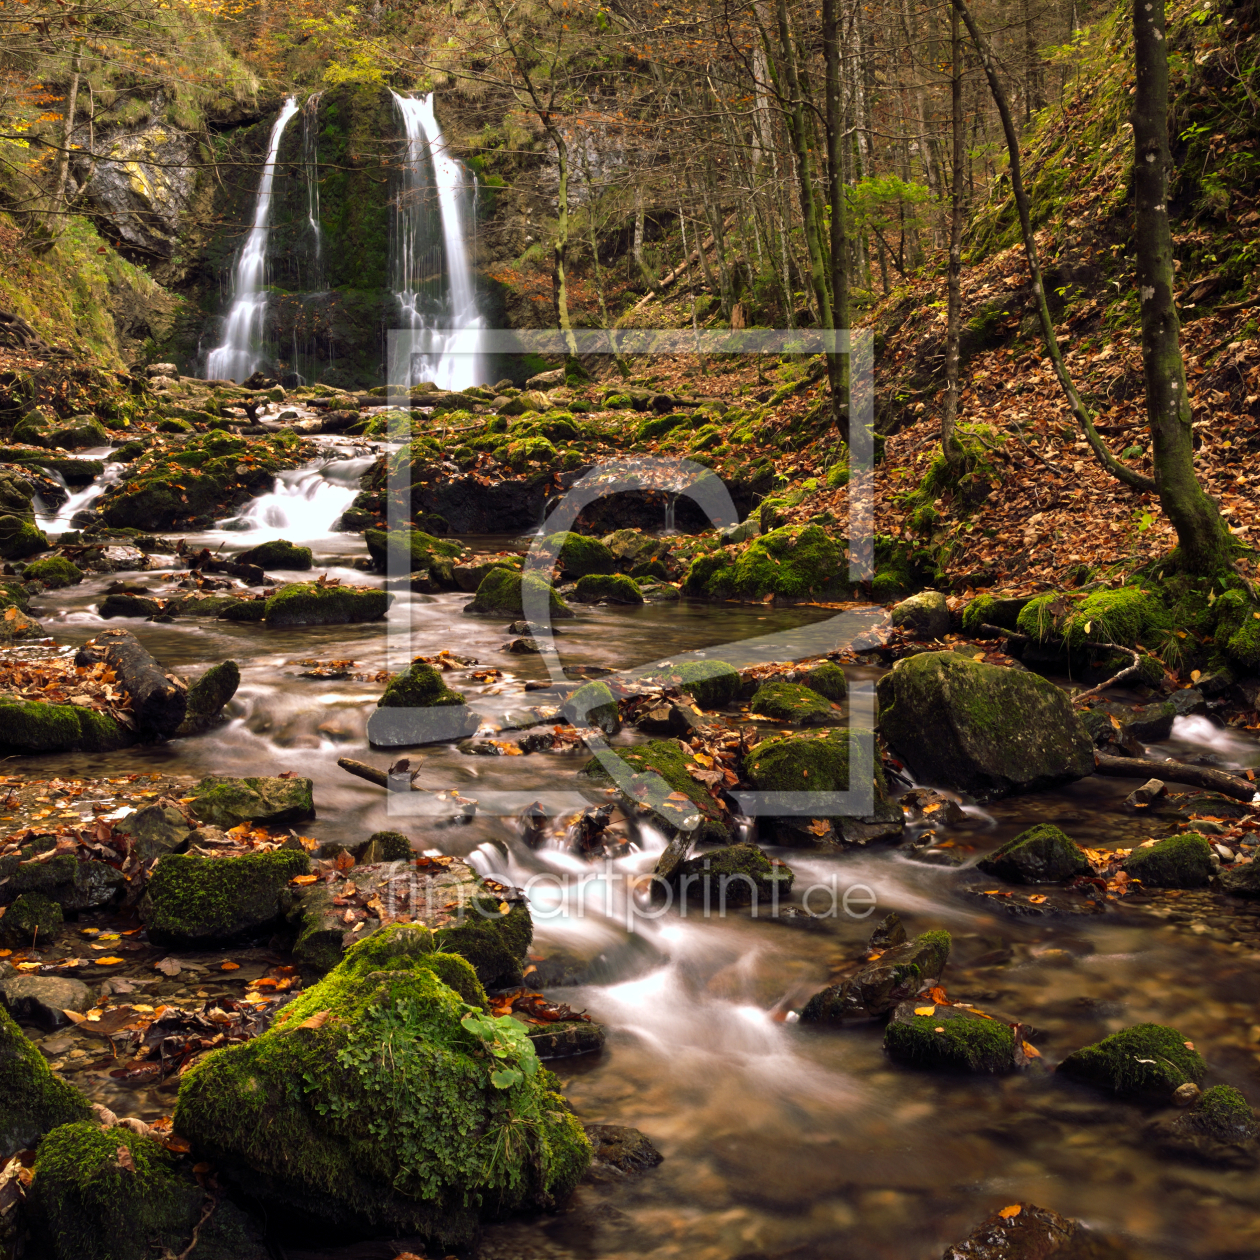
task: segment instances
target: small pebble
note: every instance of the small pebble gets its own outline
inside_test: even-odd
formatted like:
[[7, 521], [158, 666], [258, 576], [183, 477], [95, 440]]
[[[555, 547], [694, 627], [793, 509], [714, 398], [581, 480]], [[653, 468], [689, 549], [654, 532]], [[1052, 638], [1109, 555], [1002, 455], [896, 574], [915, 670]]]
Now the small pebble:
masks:
[[1192, 1082], [1187, 1082], [1176, 1089], [1172, 1096], [1172, 1103], [1178, 1107], [1187, 1107], [1196, 1102], [1200, 1096], [1201, 1092], [1198, 1086]]

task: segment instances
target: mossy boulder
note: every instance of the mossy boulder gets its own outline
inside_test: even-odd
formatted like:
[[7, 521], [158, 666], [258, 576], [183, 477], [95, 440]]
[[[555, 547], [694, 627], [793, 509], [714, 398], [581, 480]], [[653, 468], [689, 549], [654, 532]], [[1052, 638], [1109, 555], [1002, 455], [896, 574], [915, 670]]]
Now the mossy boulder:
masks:
[[919, 639], [940, 639], [948, 632], [950, 624], [950, 613], [945, 596], [940, 592], [926, 589], [898, 603], [890, 610], [889, 617], [892, 625]]
[[970, 601], [963, 610], [961, 620], [964, 633], [973, 636], [978, 635], [981, 627], [986, 624], [1013, 631], [1018, 629], [1018, 615], [1029, 601], [1027, 597], [1003, 597], [990, 594], [983, 594]]
[[28, 892], [20, 895], [9, 905], [0, 924], [0, 941], [12, 947], [28, 946], [35, 942], [46, 943], [52, 941], [60, 930], [64, 920], [63, 910], [60, 904], [42, 893]]
[[1222, 869], [1220, 873], [1220, 883], [1223, 890], [1233, 896], [1250, 899], [1260, 899], [1260, 863], [1253, 858], [1250, 862], [1236, 862], [1230, 866]]
[[701, 767], [691, 753], [672, 740], [652, 740], [630, 747], [604, 752], [588, 761], [579, 773], [579, 783], [601, 804], [609, 798], [604, 788], [618, 788], [625, 808], [646, 810], [654, 822], [672, 836], [681, 833], [689, 839], [725, 843], [729, 841], [731, 834], [727, 817], [704, 786], [689, 774], [688, 766]]
[[56, 555], [37, 560], [27, 566], [22, 575], [24, 581], [38, 580], [51, 589], [58, 589], [77, 584], [82, 581], [85, 572], [64, 556]]
[[969, 660], [954, 652], [934, 652], [902, 659], [877, 683], [878, 726], [890, 746], [904, 758], [918, 781], [989, 799], [1049, 787], [1081, 778], [1093, 772], [1093, 743], [1064, 691], [1039, 675]]
[[48, 539], [32, 522], [13, 515], [0, 515], [0, 557], [6, 560], [19, 560], [48, 549]]
[[1176, 888], [1181, 889], [1203, 887], [1211, 881], [1215, 868], [1212, 860], [1213, 852], [1207, 839], [1197, 832], [1188, 832], [1162, 840], [1149, 848], [1136, 848], [1123, 864], [1123, 868], [1130, 878], [1138, 880], [1146, 887]]
[[[575, 614], [543, 579], [533, 574], [522, 574], [506, 569], [496, 568], [488, 572], [478, 587], [473, 600], [464, 607], [464, 613], [490, 614], [515, 618], [526, 618], [537, 621], [543, 618], [571, 618]], [[531, 605], [527, 612], [524, 605], [527, 598]]]
[[933, 929], [910, 941], [904, 941], [904, 929], [897, 934], [903, 938], [895, 944], [872, 946], [873, 957], [852, 977], [822, 990], [811, 997], [800, 1014], [803, 1024], [834, 1024], [854, 1020], [866, 1020], [886, 1017], [899, 1003], [916, 994], [925, 982], [939, 978], [947, 964], [952, 945], [950, 934], [945, 929]]
[[824, 660], [813, 665], [807, 671], [804, 681], [808, 687], [835, 703], [840, 703], [847, 698], [847, 681], [843, 669], [833, 662]]
[[1123, 1030], [1072, 1053], [1057, 1068], [1062, 1075], [1126, 1096], [1141, 1096], [1166, 1102], [1182, 1084], [1201, 1082], [1206, 1070], [1205, 1062], [1185, 1036], [1171, 1027], [1155, 1024], [1140, 1024]]
[[[333, 971], [287, 1006], [271, 1029], [248, 1043], [215, 1051], [183, 1074], [175, 1116], [176, 1127], [227, 1177], [275, 1209], [359, 1231], [422, 1234], [437, 1253], [472, 1244], [483, 1218], [555, 1206], [566, 1198], [590, 1163], [590, 1145], [517, 1020], [489, 1016], [449, 983], [459, 961], [434, 950], [424, 929], [393, 927], [354, 947]], [[423, 941], [429, 949], [390, 950], [400, 937]]]
[[107, 714], [77, 705], [56, 705], [33, 701], [16, 701], [6, 696], [0, 698], [0, 749], [21, 754], [73, 751], [98, 752], [113, 751], [136, 743], [135, 733]]
[[1148, 1127], [1145, 1138], [1163, 1154], [1203, 1164], [1250, 1169], [1257, 1163], [1257, 1139], [1260, 1129], [1256, 1116], [1244, 1095], [1232, 1086], [1219, 1085], [1206, 1090], [1190, 1110], [1174, 1117], [1157, 1117]]
[[57, 836], [45, 834], [30, 837], [19, 850], [0, 857], [0, 905], [11, 904], [24, 894], [37, 893], [57, 903], [68, 913], [102, 907], [115, 900], [126, 886], [126, 879], [117, 868], [102, 860], [80, 861], [76, 855], [68, 852], [51, 858], [41, 856], [56, 846]]
[[481, 721], [468, 706], [460, 693], [448, 687], [437, 669], [422, 661], [416, 661], [405, 671], [391, 678], [368, 722], [367, 731], [369, 742], [376, 747], [404, 747], [464, 738], [476, 732]]
[[335, 585], [322, 586], [315, 582], [289, 584], [281, 587], [266, 601], [264, 619], [269, 627], [286, 627], [349, 624], [378, 620], [384, 617], [394, 599], [393, 594], [377, 589], [366, 589]]
[[838, 724], [843, 719], [840, 711], [825, 697], [805, 685], [773, 680], [765, 683], [754, 693], [751, 702], [752, 710], [772, 719], [789, 722], [802, 727], [814, 727]]
[[446, 570], [438, 561], [444, 559], [452, 561], [462, 556], [464, 549], [460, 544], [451, 540], [438, 538], [419, 530], [396, 531], [388, 532], [377, 529], [369, 529], [364, 532], [364, 541], [373, 564], [378, 571], [394, 573], [410, 573], [428, 570], [432, 575]]
[[8, 1013], [0, 1005], [0, 1159], [7, 1159], [16, 1151], [32, 1146], [41, 1135], [59, 1126], [91, 1118], [92, 1114], [88, 1100], [77, 1090], [52, 1073], [43, 1056]]
[[160, 945], [178, 948], [197, 948], [244, 940], [279, 921], [287, 907], [285, 897], [291, 879], [309, 872], [309, 859], [304, 852], [281, 849], [268, 852], [220, 858], [173, 854], [161, 858], [151, 874], [141, 911], [151, 940]]
[[1024, 884], [1059, 883], [1089, 872], [1090, 866], [1084, 851], [1059, 828], [1051, 824], [1039, 824], [1024, 831], [978, 863], [980, 869], [1013, 883]]
[[768, 595], [797, 599], [838, 594], [848, 589], [841, 573], [842, 553], [834, 541], [819, 525], [780, 528], [754, 539], [732, 560], [726, 551], [698, 557], [692, 564], [683, 585], [684, 594], [720, 599], [763, 599]]
[[224, 707], [234, 696], [240, 681], [240, 671], [235, 661], [225, 660], [209, 669], [188, 688], [186, 717], [176, 733], [185, 737], [207, 729], [217, 721]]
[[43, 436], [42, 444], [50, 448], [60, 448], [71, 450], [111, 445], [111, 440], [108, 431], [94, 416], [87, 413], [70, 417], [63, 425], [50, 427]]
[[636, 580], [628, 576], [617, 574], [589, 574], [579, 579], [573, 598], [582, 603], [606, 602], [615, 604], [640, 605], [645, 602]]
[[562, 572], [569, 577], [580, 578], [590, 575], [611, 574], [616, 570], [615, 557], [607, 545], [599, 539], [571, 532], [566, 532], [556, 551], [556, 560]]
[[546, 392], [542, 390], [524, 390], [499, 408], [499, 414], [505, 416], [517, 416], [532, 412], [547, 412], [552, 405]]
[[310, 570], [313, 564], [313, 553], [311, 548], [297, 545], [287, 540], [278, 539], [261, 543], [239, 554], [236, 558], [238, 562], [255, 565], [265, 569], [300, 570]]
[[190, 810], [201, 821], [227, 829], [246, 822], [255, 822], [268, 826], [287, 826], [313, 818], [315, 814], [312, 792], [313, 782], [310, 778], [208, 776], [192, 788]]
[[1028, 601], [1019, 613], [1016, 622], [1018, 630], [1038, 642], [1059, 645], [1069, 650], [1081, 649], [1087, 641], [1112, 643], [1131, 648], [1140, 642], [1151, 649], [1172, 629], [1169, 613], [1157, 594], [1137, 586], [1126, 586], [1117, 589], [1095, 591], [1082, 600], [1069, 602], [1067, 612], [1062, 611], [1063, 597], [1055, 592], [1047, 592]]
[[[876, 752], [873, 732], [833, 728], [818, 736], [777, 735], [756, 744], [745, 757], [744, 772], [757, 791], [819, 794], [810, 812], [776, 817], [764, 816], [761, 822], [772, 831], [778, 842], [798, 847], [838, 848], [898, 838], [905, 827], [902, 808], [889, 798], [882, 767]], [[826, 800], [826, 794], [851, 791], [850, 762], [854, 741], [865, 741], [871, 757], [872, 779], [869, 808], [861, 812], [852, 808], [845, 812]]]
[[[912, 998], [898, 1005], [885, 1031], [884, 1048], [891, 1059], [911, 1066], [959, 1070], [972, 1073], [997, 1074], [1012, 1070], [1015, 1065], [1015, 1033], [1010, 1025], [957, 1006], [936, 1005], [929, 999], [920, 1000]], [[915, 1014], [932, 1007], [932, 1014]]]
[[10, 439], [13, 443], [40, 446], [44, 444], [44, 437], [52, 427], [52, 422], [48, 414], [37, 407], [26, 413], [18, 422], [12, 432]]
[[790, 893], [794, 878], [793, 872], [785, 863], [769, 858], [757, 845], [742, 843], [717, 848], [683, 861], [670, 874], [669, 881], [680, 901], [705, 905], [712, 914], [721, 915], [727, 907], [753, 906], [755, 910], [766, 909], [772, 912]]
[[737, 697], [742, 685], [739, 673], [729, 664], [720, 660], [697, 660], [664, 667], [644, 676], [644, 681], [677, 688], [690, 694], [702, 709], [719, 709], [729, 704]]
[[601, 681], [590, 681], [577, 688], [568, 698], [562, 708], [563, 713], [575, 727], [597, 727], [607, 735], [614, 735], [620, 730], [621, 724], [617, 702], [608, 686]]

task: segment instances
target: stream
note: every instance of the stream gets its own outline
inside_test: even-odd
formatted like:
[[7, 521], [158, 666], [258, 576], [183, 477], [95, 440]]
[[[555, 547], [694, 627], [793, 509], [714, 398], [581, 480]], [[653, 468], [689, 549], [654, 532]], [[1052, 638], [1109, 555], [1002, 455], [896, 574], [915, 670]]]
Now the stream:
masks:
[[[555, 846], [533, 851], [520, 841], [510, 808], [485, 808], [467, 825], [389, 812], [384, 792], [337, 769], [338, 756], [383, 763], [365, 740], [365, 722], [384, 685], [352, 677], [401, 668], [411, 657], [449, 649], [503, 673], [487, 684], [456, 670], [445, 677], [487, 715], [541, 703], [524, 683], [547, 678], [541, 659], [504, 653], [505, 623], [461, 614], [469, 595], [397, 593], [385, 623], [283, 630], [242, 623], [121, 621], [166, 668], [190, 678], [231, 657], [243, 674], [227, 723], [199, 737], [101, 755], [65, 754], [23, 760], [30, 775], [295, 773], [312, 778], [319, 818], [304, 830], [321, 840], [356, 840], [387, 826], [528, 890], [536, 922], [534, 955], [566, 957], [599, 982], [544, 990], [608, 1026], [603, 1053], [551, 1063], [581, 1118], [640, 1127], [666, 1157], [657, 1169], [618, 1186], [581, 1186], [564, 1212], [490, 1226], [481, 1253], [495, 1260], [615, 1258], [929, 1260], [1000, 1205], [1032, 1202], [1127, 1237], [1140, 1256], [1239, 1258], [1260, 1253], [1260, 1172], [1200, 1167], [1159, 1158], [1143, 1144], [1144, 1109], [1061, 1081], [1038, 1065], [1004, 1078], [948, 1076], [895, 1066], [883, 1055], [879, 1025], [824, 1032], [798, 1025], [790, 1013], [858, 956], [879, 919], [896, 910], [911, 933], [944, 925], [955, 948], [943, 980], [951, 997], [1031, 1026], [1029, 1037], [1051, 1066], [1076, 1048], [1139, 1021], [1169, 1023], [1194, 1041], [1209, 1063], [1209, 1082], [1236, 1085], [1257, 1100], [1260, 919], [1219, 893], [1175, 894], [1076, 917], [1010, 917], [971, 891], [970, 863], [1034, 822], [1054, 822], [1087, 847], [1138, 843], [1152, 833], [1120, 804], [1134, 783], [1099, 778], [970, 810], [947, 834], [967, 856], [964, 867], [928, 866], [891, 847], [841, 854], [775, 849], [797, 874], [794, 903], [811, 887], [871, 890], [858, 911], [802, 926], [741, 910], [716, 918], [630, 914], [627, 880], [650, 870], [664, 839], [645, 833], [636, 852], [594, 869]], [[808, 628], [836, 615], [826, 609], [680, 603], [584, 608], [557, 639], [563, 662], [620, 669], [774, 634], [778, 660], [810, 652]], [[282, 477], [239, 516], [187, 541], [229, 554], [274, 537], [313, 547], [318, 571], [358, 584], [385, 581], [351, 567], [364, 548], [360, 536], [330, 532], [370, 461], [330, 442], [327, 459]], [[586, 756], [468, 757], [447, 744], [424, 750], [419, 786], [511, 801], [573, 794], [572, 776]], [[92, 575], [79, 586], [38, 596], [35, 613], [59, 642], [81, 644], [106, 626], [96, 610], [108, 585], [123, 579], [158, 585], [162, 573]], [[1260, 766], [1260, 743], [1201, 718], [1180, 718], [1159, 755], [1214, 754], [1225, 767]], [[328, 1251], [279, 1241], [281, 1255], [394, 1256], [388, 1243]], [[353, 660], [350, 678], [302, 678], [301, 659]], [[83, 489], [40, 526], [58, 533], [101, 489]], [[594, 874], [581, 906], [558, 897], [558, 877]], [[870, 690], [879, 670], [846, 666], [852, 692]], [[480, 551], [521, 545], [510, 538], [462, 539]]]

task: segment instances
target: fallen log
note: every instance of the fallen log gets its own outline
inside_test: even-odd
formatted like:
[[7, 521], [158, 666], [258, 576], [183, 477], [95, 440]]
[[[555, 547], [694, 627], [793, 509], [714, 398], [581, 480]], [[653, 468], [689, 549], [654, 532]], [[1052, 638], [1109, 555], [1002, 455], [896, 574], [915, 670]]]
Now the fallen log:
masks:
[[1140, 758], [1127, 758], [1096, 752], [1094, 756], [1096, 773], [1109, 776], [1168, 780], [1216, 792], [1250, 804], [1257, 796], [1257, 784], [1221, 771], [1170, 760], [1157, 761]]
[[164, 670], [130, 631], [119, 629], [104, 630], [81, 648], [75, 658], [76, 666], [90, 666], [102, 661], [112, 669], [121, 688], [131, 699], [131, 709], [140, 737], [145, 740], [161, 741], [173, 737], [185, 719], [187, 711], [187, 684]]
[[408, 768], [397, 773], [392, 774], [365, 763], [346, 757], [337, 759], [338, 766], [349, 773], [392, 792], [423, 791], [413, 781], [417, 771]]

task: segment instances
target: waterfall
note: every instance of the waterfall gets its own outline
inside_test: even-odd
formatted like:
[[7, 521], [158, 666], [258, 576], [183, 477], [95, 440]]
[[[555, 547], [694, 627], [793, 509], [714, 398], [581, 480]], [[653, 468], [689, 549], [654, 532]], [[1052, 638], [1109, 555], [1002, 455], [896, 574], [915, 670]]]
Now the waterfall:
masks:
[[223, 343], [208, 354], [207, 376], [212, 379], [246, 380], [259, 366], [263, 357], [259, 352], [268, 297], [263, 290], [273, 182], [278, 151], [285, 128], [298, 109], [296, 98], [291, 96], [286, 101], [270, 133], [266, 158], [257, 194], [253, 224], [234, 268], [232, 289], [233, 299], [226, 321]]
[[318, 292], [324, 288], [322, 238], [318, 174], [318, 104], [322, 93], [313, 93], [303, 105], [303, 133], [302, 146], [304, 173], [307, 191], [308, 224], [311, 230], [311, 270], [306, 285], [307, 291]]
[[[409, 364], [390, 364], [389, 381], [409, 384], [428, 379], [443, 387], [456, 389], [482, 383], [484, 372], [480, 333], [484, 325], [477, 309], [472, 273], [465, 242], [463, 207], [471, 180], [458, 162], [450, 156], [435, 117], [432, 94], [416, 99], [393, 94], [404, 123], [408, 145], [394, 218], [394, 290], [400, 302], [404, 327], [415, 332]], [[430, 227], [434, 191], [440, 218], [442, 249], [439, 254]], [[443, 255], [446, 285], [438, 296], [425, 286], [442, 274]]]

